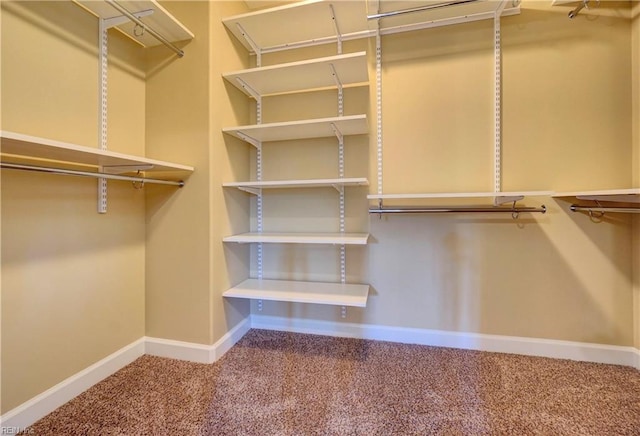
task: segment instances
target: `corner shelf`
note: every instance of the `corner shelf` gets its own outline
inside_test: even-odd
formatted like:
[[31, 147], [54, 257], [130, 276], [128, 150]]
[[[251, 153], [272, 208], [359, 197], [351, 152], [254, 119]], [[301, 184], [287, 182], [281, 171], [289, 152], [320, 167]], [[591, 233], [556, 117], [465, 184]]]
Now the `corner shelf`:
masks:
[[260, 96], [268, 96], [286, 93], [303, 92], [337, 87], [336, 80], [343, 86], [368, 85], [368, 74], [366, 52], [352, 53], [295, 62], [232, 72], [223, 74], [223, 78], [251, 97]]
[[223, 238], [223, 242], [250, 243], [268, 243], [291, 244], [310, 244], [343, 245], [366, 245], [369, 237], [369, 233], [273, 233], [265, 232], [263, 233], [246, 233]]
[[248, 279], [238, 285], [224, 292], [222, 296], [227, 297], [285, 302], [307, 303], [356, 307], [366, 307], [369, 289], [369, 285], [359, 284], [350, 284], [296, 281]]
[[335, 136], [338, 132], [342, 135], [356, 135], [368, 133], [368, 126], [366, 115], [341, 116], [326, 118], [285, 122], [271, 123], [225, 128], [222, 131], [254, 145], [259, 142], [286, 141], [285, 140], [318, 138]]
[[43, 138], [5, 131], [0, 131], [0, 138], [1, 162], [10, 162], [18, 160], [34, 160], [45, 161], [47, 165], [58, 164], [89, 166], [95, 168], [102, 168], [106, 171], [113, 169], [112, 173], [122, 173], [136, 172], [141, 168], [146, 172], [168, 173], [167, 180], [186, 177], [194, 171], [193, 167], [185, 165], [130, 155]]
[[[182, 24], [165, 9], [154, 0], [118, 0], [118, 4], [123, 7], [136, 16], [140, 15], [145, 23], [160, 33], [169, 41], [174, 42], [194, 39], [194, 34]], [[106, 1], [88, 0], [72, 0], [78, 5], [91, 13], [97, 17], [103, 19], [108, 19], [121, 14]], [[126, 23], [116, 26], [118, 30], [136, 42], [144, 47], [149, 47], [161, 44], [159, 40], [155, 38], [147, 32], [143, 32], [140, 36], [135, 29], [135, 23], [129, 21]], [[146, 11], [152, 11], [151, 15]]]

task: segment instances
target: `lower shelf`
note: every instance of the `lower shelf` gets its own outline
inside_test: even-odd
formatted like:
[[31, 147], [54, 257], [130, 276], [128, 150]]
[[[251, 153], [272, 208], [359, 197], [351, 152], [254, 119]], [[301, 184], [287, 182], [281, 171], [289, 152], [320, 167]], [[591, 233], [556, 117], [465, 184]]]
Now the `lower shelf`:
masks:
[[307, 303], [358, 307], [366, 307], [369, 289], [369, 285], [361, 284], [349, 284], [317, 282], [271, 280], [248, 279], [223, 293], [223, 296], [227, 297], [287, 302]]

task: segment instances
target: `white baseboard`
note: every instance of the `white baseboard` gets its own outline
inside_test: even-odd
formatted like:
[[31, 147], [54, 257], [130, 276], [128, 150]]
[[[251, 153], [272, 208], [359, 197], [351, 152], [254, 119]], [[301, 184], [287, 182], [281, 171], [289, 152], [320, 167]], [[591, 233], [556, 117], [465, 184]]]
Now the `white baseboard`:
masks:
[[415, 344], [527, 355], [630, 366], [640, 369], [640, 350], [629, 347], [543, 339], [433, 330], [323, 321], [268, 316], [251, 314], [251, 328], [366, 339]]
[[232, 329], [213, 345], [206, 345], [154, 338], [144, 337], [110, 355], [105, 358], [54, 386], [5, 414], [0, 417], [0, 434], [9, 431], [15, 433], [25, 429], [37, 421], [99, 382], [145, 354], [191, 361], [201, 363], [212, 363], [224, 355], [251, 327], [251, 321], [248, 317]]
[[54, 386], [3, 415], [0, 419], [2, 429], [18, 429], [23, 430], [70, 400], [74, 398], [97, 383], [121, 369], [144, 354], [144, 341], [142, 338], [126, 346]]
[[251, 322], [249, 317], [238, 324], [212, 345], [208, 345], [149, 337], [145, 337], [145, 354], [182, 360], [185, 360], [198, 363], [213, 363], [223, 356], [230, 348], [248, 332], [251, 327]]

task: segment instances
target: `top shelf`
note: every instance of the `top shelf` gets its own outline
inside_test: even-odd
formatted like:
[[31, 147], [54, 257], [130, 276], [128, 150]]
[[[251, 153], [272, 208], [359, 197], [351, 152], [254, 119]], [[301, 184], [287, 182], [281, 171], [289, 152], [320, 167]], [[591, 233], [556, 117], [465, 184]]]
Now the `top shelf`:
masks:
[[606, 202], [629, 203], [640, 203], [640, 188], [630, 188], [628, 189], [598, 190], [586, 191], [561, 192], [553, 194], [553, 197], [559, 198], [570, 197], [574, 197], [580, 200], [589, 200]]
[[135, 172], [139, 169], [146, 172], [171, 172], [177, 177], [184, 177], [192, 172], [194, 168], [190, 166], [130, 155], [48, 139], [30, 136], [12, 132], [0, 131], [0, 149], [2, 162], [6, 162], [16, 158], [54, 161], [68, 164], [101, 167], [106, 171], [117, 173]]
[[526, 197], [535, 196], [549, 196], [553, 195], [553, 191], [505, 191], [503, 192], [463, 192], [441, 193], [421, 193], [399, 194], [374, 194], [366, 196], [370, 200], [394, 200], [447, 199], [493, 199], [495, 204], [502, 204], [521, 200]]
[[[165, 9], [154, 0], [118, 0], [117, 3], [164, 37], [170, 42], [175, 42], [194, 39], [194, 34], [182, 24]], [[77, 4], [99, 18], [106, 19], [123, 15], [106, 1], [89, 0], [72, 0]], [[127, 22], [115, 27], [121, 32], [145, 48], [162, 44], [159, 40], [155, 38], [147, 32], [143, 32], [140, 36], [135, 29], [136, 25], [127, 19]], [[150, 15], [138, 14], [147, 11], [153, 11]]]
[[[224, 19], [223, 22], [232, 34], [251, 52], [265, 53], [337, 42], [339, 33], [341, 41], [373, 37], [376, 33], [379, 25], [381, 35], [449, 25], [478, 20], [493, 19], [497, 11], [502, 9], [502, 16], [519, 14], [519, 0], [478, 0], [452, 6], [435, 8], [419, 12], [405, 13], [391, 17], [376, 19], [367, 19], [368, 15], [424, 6], [432, 7], [442, 4], [442, 0], [406, 1], [383, 1], [381, 11], [369, 11], [369, 4], [378, 2], [364, 1], [309, 0], [296, 3], [235, 16]], [[285, 23], [296, 23], [295, 27]]]

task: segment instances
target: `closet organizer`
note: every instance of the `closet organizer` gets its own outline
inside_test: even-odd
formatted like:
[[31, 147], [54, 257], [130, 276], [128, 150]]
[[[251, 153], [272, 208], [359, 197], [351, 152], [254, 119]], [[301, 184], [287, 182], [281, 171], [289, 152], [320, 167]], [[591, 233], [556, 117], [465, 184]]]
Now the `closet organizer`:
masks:
[[[239, 189], [256, 196], [256, 227], [252, 232], [223, 238], [226, 243], [257, 243], [257, 274], [223, 293], [226, 297], [258, 300], [258, 310], [262, 309], [262, 300], [340, 305], [345, 306], [366, 306], [369, 286], [365, 284], [346, 284], [346, 262], [344, 248], [346, 244], [365, 245], [368, 239], [367, 233], [350, 234], [344, 232], [344, 190], [353, 185], [369, 185], [365, 178], [344, 178], [344, 140], [351, 135], [370, 134], [365, 114], [345, 115], [342, 109], [342, 91], [344, 86], [368, 86], [367, 54], [363, 52], [342, 54], [343, 41], [375, 37], [377, 153], [377, 192], [368, 196], [368, 200], [378, 200], [378, 207], [369, 209], [371, 213], [397, 213], [425, 211], [399, 207], [387, 208], [382, 204], [385, 199], [492, 198], [495, 205], [483, 211], [511, 212], [515, 218], [520, 212], [545, 212], [544, 206], [535, 208], [516, 206], [516, 202], [528, 195], [550, 195], [548, 191], [502, 192], [500, 177], [500, 79], [500, 17], [520, 13], [518, 0], [492, 1], [470, 0], [406, 2], [347, 1], [310, 0], [235, 16], [222, 20], [228, 30], [255, 58], [257, 67], [225, 74], [223, 78], [256, 101], [256, 124], [223, 129], [224, 133], [238, 138], [256, 148], [256, 175], [253, 181], [224, 183], [225, 187]], [[496, 102], [495, 189], [491, 192], [407, 194], [383, 192], [382, 135], [381, 36], [473, 21], [494, 19], [495, 27]], [[269, 188], [299, 188], [303, 187], [334, 188], [340, 197], [340, 232], [328, 234], [272, 233], [263, 228], [262, 206]], [[267, 142], [336, 136], [339, 146], [339, 177], [315, 180], [262, 180], [262, 155], [269, 152]], [[341, 278], [334, 283], [301, 282], [263, 279], [263, 247], [264, 243], [311, 244], [336, 244], [341, 249]], [[338, 89], [338, 115], [320, 119], [262, 124], [262, 97], [284, 93], [306, 92], [330, 87]], [[262, 67], [262, 58], [265, 54], [326, 44], [336, 44], [338, 55]], [[462, 205], [450, 211], [477, 211]], [[511, 207], [499, 207], [512, 202]]]
[[99, 19], [99, 62], [100, 74], [97, 90], [99, 97], [99, 148], [59, 141], [51, 138], [42, 138], [22, 133], [7, 131], [0, 132], [0, 167], [4, 169], [40, 172], [55, 174], [97, 178], [99, 183], [98, 192], [98, 213], [107, 213], [107, 180], [131, 181], [139, 188], [145, 183], [161, 184], [182, 187], [186, 178], [195, 170], [191, 166], [143, 157], [107, 151], [107, 101], [108, 29], [115, 28], [144, 47], [163, 44], [182, 58], [184, 52], [173, 43], [193, 39], [193, 34], [155, 1], [74, 1], [78, 5]]

